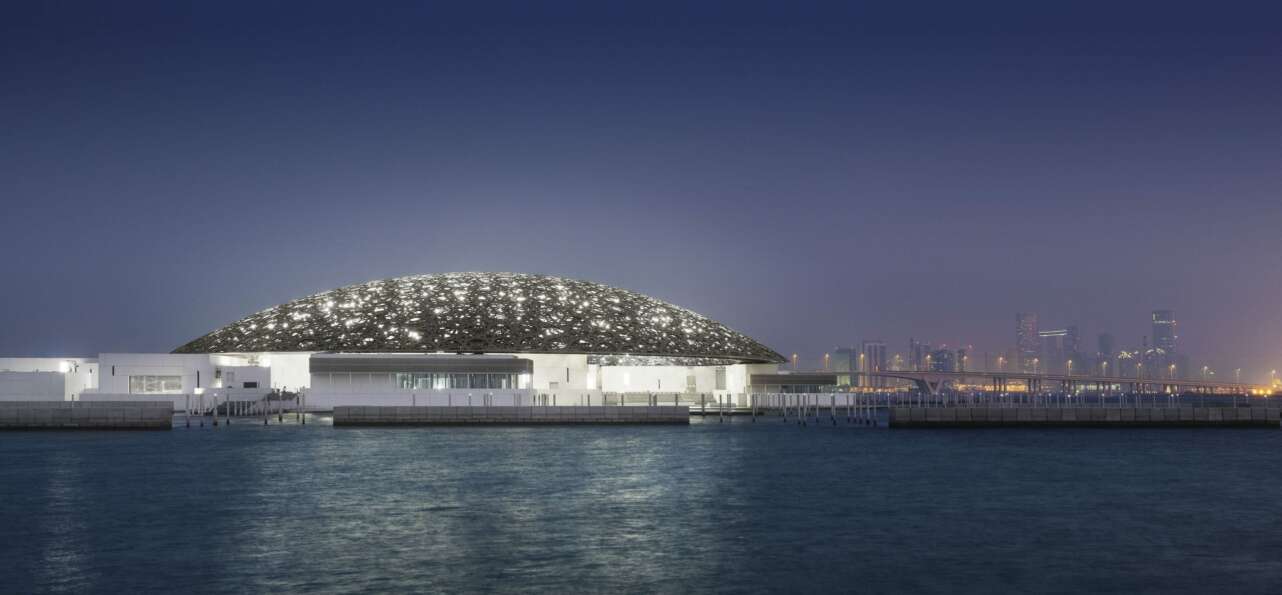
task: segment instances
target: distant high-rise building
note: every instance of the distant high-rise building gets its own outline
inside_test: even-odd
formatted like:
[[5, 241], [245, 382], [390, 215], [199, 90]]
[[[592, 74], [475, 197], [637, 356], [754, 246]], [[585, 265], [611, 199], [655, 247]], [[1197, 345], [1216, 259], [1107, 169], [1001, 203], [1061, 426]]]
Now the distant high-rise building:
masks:
[[830, 362], [830, 371], [838, 373], [849, 373], [856, 370], [856, 364], [857, 352], [854, 347], [840, 347], [835, 350]]
[[1070, 325], [1065, 328], [1064, 345], [1065, 353], [1067, 357], [1077, 357], [1080, 353], [1080, 348], [1081, 344], [1079, 331], [1077, 325]]
[[1045, 330], [1038, 333], [1041, 346], [1040, 358], [1041, 362], [1040, 371], [1050, 373], [1061, 373], [1067, 370], [1067, 362], [1072, 359], [1077, 341], [1076, 334], [1076, 326], [1062, 329]]
[[1018, 370], [1025, 372], [1032, 372], [1034, 367], [1034, 360], [1039, 357], [1040, 345], [1037, 313], [1016, 313], [1016, 351], [1018, 355], [1018, 361], [1014, 363]]
[[[887, 371], [887, 350], [885, 341], [866, 340], [861, 343], [860, 356], [861, 372], [872, 373]], [[870, 378], [864, 377], [861, 386], [881, 388], [887, 386], [885, 378]]]
[[1097, 355], [1106, 358], [1111, 358], [1114, 353], [1114, 337], [1110, 334], [1106, 333], [1102, 333], [1097, 336]]
[[1097, 348], [1095, 359], [1096, 372], [1105, 375], [1118, 373], [1117, 369], [1109, 369], [1117, 367], [1112, 362], [1115, 352], [1114, 338], [1111, 334], [1105, 333], [1100, 333], [1097, 337]]
[[1169, 354], [1177, 353], [1177, 324], [1173, 310], [1153, 310], [1152, 315], [1152, 327], [1153, 347]]
[[957, 361], [955, 352], [951, 350], [942, 348], [930, 352], [927, 360], [927, 368], [929, 371], [942, 372], [957, 372]]
[[927, 358], [931, 351], [931, 347], [928, 343], [920, 342], [910, 337], [909, 350], [909, 359], [908, 366], [910, 370], [919, 371], [927, 369]]
[[961, 348], [956, 350], [955, 371], [962, 372], [967, 371], [968, 357], [968, 348]]
[[838, 385], [851, 385], [855, 384], [853, 375], [852, 374], [856, 369], [857, 350], [853, 347], [842, 347], [835, 350], [830, 362], [830, 371], [835, 372], [838, 377]]

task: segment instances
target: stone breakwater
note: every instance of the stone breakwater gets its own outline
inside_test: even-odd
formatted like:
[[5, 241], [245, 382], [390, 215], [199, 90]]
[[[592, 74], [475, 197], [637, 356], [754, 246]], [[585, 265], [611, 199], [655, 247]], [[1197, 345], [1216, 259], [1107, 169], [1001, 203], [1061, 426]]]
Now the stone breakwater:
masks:
[[442, 406], [335, 406], [333, 420], [334, 426], [454, 425], [474, 425], [605, 424], [689, 424], [689, 408], [685, 406]]
[[172, 428], [173, 404], [168, 402], [135, 402], [115, 401], [93, 402], [67, 401], [14, 401], [0, 403], [0, 430], [99, 430], [112, 429], [135, 430], [168, 430]]
[[1278, 428], [1282, 423], [1282, 408], [1268, 407], [1226, 407], [1070, 408], [1016, 407], [1007, 408], [985, 407], [961, 407], [953, 408], [891, 407], [889, 422], [891, 428], [970, 427], [1235, 427], [1267, 427]]

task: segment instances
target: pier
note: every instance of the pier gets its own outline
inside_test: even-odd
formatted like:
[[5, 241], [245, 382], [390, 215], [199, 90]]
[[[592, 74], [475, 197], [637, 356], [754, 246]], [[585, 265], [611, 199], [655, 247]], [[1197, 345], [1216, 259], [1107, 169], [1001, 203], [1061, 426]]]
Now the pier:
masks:
[[1282, 423], [1282, 409], [1271, 407], [1140, 407], [1072, 408], [1024, 407], [1012, 408], [983, 407], [892, 407], [889, 422], [891, 428], [994, 427], [1248, 427], [1278, 428]]
[[690, 410], [685, 406], [597, 406], [351, 406], [338, 406], [333, 408], [333, 425], [338, 426], [411, 426], [434, 425], [522, 425], [565, 424], [689, 424]]

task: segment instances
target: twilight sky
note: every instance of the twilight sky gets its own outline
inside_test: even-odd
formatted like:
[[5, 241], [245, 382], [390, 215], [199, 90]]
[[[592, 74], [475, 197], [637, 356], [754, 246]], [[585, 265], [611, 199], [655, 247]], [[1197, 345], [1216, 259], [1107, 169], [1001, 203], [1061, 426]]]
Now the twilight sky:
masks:
[[1282, 10], [1263, 3], [897, 2], [891, 7], [815, 3], [521, 2], [412, 3], [29, 2], [0, 6], [0, 355], [91, 355], [103, 351], [164, 351], [253, 311], [339, 285], [404, 274], [475, 270], [533, 272], [589, 279], [640, 291], [711, 316], [782, 351], [813, 359], [837, 346], [876, 337], [902, 353], [910, 337], [996, 353], [1012, 345], [1016, 310], [1037, 311], [1046, 326], [1077, 323], [1092, 350], [1096, 332], [1112, 332], [1122, 347], [1140, 343], [1151, 308], [1175, 308], [1192, 361], [1265, 379], [1282, 357]]

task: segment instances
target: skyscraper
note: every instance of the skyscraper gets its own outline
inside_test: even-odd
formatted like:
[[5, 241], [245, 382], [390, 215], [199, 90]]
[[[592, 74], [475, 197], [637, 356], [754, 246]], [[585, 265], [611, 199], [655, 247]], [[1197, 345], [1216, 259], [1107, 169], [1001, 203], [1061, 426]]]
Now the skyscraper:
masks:
[[945, 348], [941, 348], [930, 352], [927, 362], [927, 368], [929, 371], [942, 372], [957, 372], [957, 365], [956, 352]]
[[932, 349], [929, 343], [919, 342], [910, 337], [909, 350], [909, 369], [918, 371], [927, 369], [926, 360]]
[[[865, 340], [861, 343], [860, 360], [862, 367], [861, 372], [880, 372], [887, 371], [887, 349], [884, 341]], [[874, 387], [880, 388], [886, 386], [885, 378], [870, 378], [864, 377], [861, 386]]]
[[1017, 369], [1024, 372], [1034, 372], [1034, 359], [1039, 358], [1040, 346], [1037, 313], [1016, 313], [1016, 351], [1018, 356]]
[[1176, 345], [1177, 337], [1177, 324], [1173, 310], [1153, 310], [1152, 315], [1152, 330], [1153, 346], [1169, 354], [1177, 353]]
[[1100, 333], [1097, 338], [1097, 356], [1104, 358], [1111, 358], [1114, 352], [1114, 337], [1108, 333]]
[[1109, 369], [1117, 367], [1112, 362], [1115, 351], [1114, 338], [1111, 334], [1105, 333], [1100, 333], [1097, 337], [1097, 350], [1095, 356], [1095, 362], [1096, 372], [1104, 375], [1115, 374], [1119, 371], [1115, 369]]

